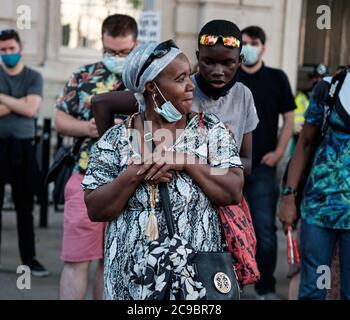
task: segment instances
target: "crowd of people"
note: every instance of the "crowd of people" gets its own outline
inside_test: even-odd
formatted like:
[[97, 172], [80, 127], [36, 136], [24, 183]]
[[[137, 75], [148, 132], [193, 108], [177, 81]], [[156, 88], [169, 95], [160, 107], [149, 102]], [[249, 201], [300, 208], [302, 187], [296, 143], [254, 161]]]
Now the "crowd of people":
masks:
[[[64, 263], [60, 279], [60, 299], [82, 300], [86, 298], [91, 261], [98, 261], [93, 284], [93, 299], [137, 300], [153, 295], [157, 287], [154, 283], [146, 285], [138, 280], [151, 243], [169, 232], [164, 214], [164, 203], [160, 196], [159, 185], [167, 185], [177, 237], [196, 251], [224, 251], [225, 243], [217, 207], [238, 206], [247, 199], [256, 237], [256, 261], [261, 277], [254, 285], [257, 299], [277, 301], [275, 272], [277, 257], [276, 211], [285, 231], [299, 224], [301, 253], [299, 299], [326, 299], [326, 289], [317, 287], [318, 267], [322, 265], [330, 266], [336, 243], [339, 248], [341, 299], [350, 299], [350, 183], [349, 179], [350, 157], [350, 77], [346, 66], [334, 77], [322, 78], [327, 73], [321, 68], [309, 102], [298, 116], [302, 118], [296, 131], [294, 111], [303, 97], [294, 97], [287, 75], [281, 70], [266, 66], [263, 59], [266, 48], [266, 33], [259, 26], [250, 26], [242, 30], [230, 20], [212, 20], [203, 26], [198, 35], [197, 50], [198, 70], [193, 73], [188, 58], [172, 40], [159, 43], [138, 44], [138, 29], [136, 21], [128, 15], [114, 14], [105, 19], [101, 29], [103, 52], [102, 61], [80, 67], [67, 81], [55, 105], [55, 128], [59, 134], [80, 140], [78, 157], [65, 188], [63, 235], [61, 258]], [[34, 119], [42, 99], [43, 80], [40, 74], [24, 65], [21, 57], [22, 45], [17, 32], [13, 29], [0, 31], [0, 154], [0, 194], [1, 208], [5, 183], [11, 183], [13, 198], [16, 210], [20, 253], [23, 264], [28, 265], [34, 275], [47, 276], [49, 271], [36, 260], [33, 221], [34, 196], [40, 187], [32, 183], [40, 174], [35, 158], [34, 134], [35, 124]], [[288, 167], [283, 187], [279, 188], [276, 168], [288, 148], [294, 133], [296, 146]], [[168, 278], [170, 296], [174, 298], [181, 287], [181, 281], [176, 281], [165, 272], [158, 277], [157, 286]], [[304, 189], [298, 188], [309, 162], [311, 169]], [[178, 270], [185, 268], [179, 256], [171, 267]], [[198, 293], [202, 297], [197, 281], [189, 283]], [[163, 257], [152, 257], [154, 264], [164, 263]]]

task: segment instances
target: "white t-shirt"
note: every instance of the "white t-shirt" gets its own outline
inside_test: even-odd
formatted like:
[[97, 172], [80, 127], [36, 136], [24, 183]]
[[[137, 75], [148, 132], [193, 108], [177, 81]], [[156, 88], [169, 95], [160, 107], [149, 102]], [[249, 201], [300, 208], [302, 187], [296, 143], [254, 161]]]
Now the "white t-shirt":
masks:
[[233, 133], [238, 149], [240, 150], [244, 134], [251, 132], [255, 129], [259, 121], [256, 110], [253, 97], [251, 91], [244, 84], [237, 82], [225, 96], [221, 97], [217, 100], [214, 100], [206, 96], [199, 88], [194, 75], [192, 75], [191, 80], [196, 86], [193, 99], [192, 111], [197, 112], [201, 112], [212, 113], [219, 117], [219, 119], [227, 125]]

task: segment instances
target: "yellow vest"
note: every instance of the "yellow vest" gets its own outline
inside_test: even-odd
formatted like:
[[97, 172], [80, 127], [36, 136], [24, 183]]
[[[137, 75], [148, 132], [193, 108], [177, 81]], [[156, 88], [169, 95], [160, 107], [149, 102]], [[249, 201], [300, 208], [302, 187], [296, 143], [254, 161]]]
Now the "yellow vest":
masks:
[[302, 92], [298, 91], [296, 96], [295, 99], [295, 103], [297, 107], [294, 111], [294, 127], [296, 127], [302, 123], [305, 121], [304, 115], [306, 111], [309, 106], [309, 102], [310, 103], [308, 98], [307, 95]]

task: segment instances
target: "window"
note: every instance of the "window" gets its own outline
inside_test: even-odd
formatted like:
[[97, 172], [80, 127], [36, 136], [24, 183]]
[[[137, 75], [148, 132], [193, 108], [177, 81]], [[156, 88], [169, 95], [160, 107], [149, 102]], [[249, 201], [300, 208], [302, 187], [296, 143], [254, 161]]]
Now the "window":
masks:
[[135, 18], [137, 22], [141, 9], [142, 1], [132, 0], [61, 0], [61, 46], [73, 49], [78, 48], [86, 48], [99, 50], [101, 47], [101, 28], [103, 20], [109, 15], [117, 13], [127, 14]]

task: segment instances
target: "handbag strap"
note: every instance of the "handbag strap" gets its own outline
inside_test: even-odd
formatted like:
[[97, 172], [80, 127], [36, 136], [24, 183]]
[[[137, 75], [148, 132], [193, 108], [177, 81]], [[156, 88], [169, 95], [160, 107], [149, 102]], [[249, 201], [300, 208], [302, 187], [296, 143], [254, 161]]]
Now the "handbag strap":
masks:
[[73, 147], [72, 151], [72, 155], [75, 157], [77, 156], [80, 150], [82, 144], [86, 138], [87, 137], [79, 137], [76, 141]]
[[[169, 235], [171, 237], [173, 237], [175, 233], [175, 225], [172, 212], [172, 206], [170, 201], [169, 192], [166, 184], [161, 182], [158, 186], [162, 203], [163, 208], [167, 226]], [[154, 142], [152, 134], [149, 130], [145, 117], [145, 112], [141, 112], [141, 120], [144, 130], [144, 137], [148, 137], [151, 136], [152, 138], [150, 139], [144, 139], [145, 143], [150, 144], [150, 141], [152, 141], [151, 147], [152, 153], [153, 153], [156, 147]]]

